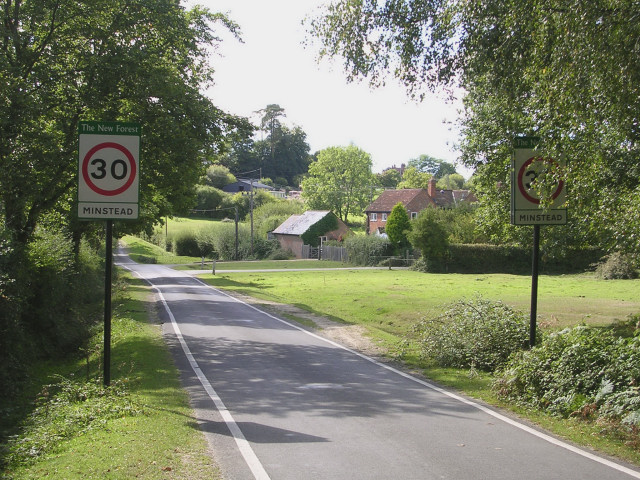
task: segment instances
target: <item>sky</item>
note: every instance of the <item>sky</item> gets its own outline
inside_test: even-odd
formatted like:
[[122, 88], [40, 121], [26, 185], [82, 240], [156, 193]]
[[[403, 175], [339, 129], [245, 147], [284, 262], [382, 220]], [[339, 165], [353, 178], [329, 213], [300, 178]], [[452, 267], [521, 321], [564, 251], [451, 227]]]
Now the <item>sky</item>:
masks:
[[[391, 166], [398, 166], [423, 153], [456, 164], [457, 154], [454, 147], [458, 142], [458, 133], [454, 127], [458, 106], [444, 101], [444, 95], [427, 97], [421, 104], [409, 99], [404, 89], [391, 79], [384, 88], [373, 89], [365, 82], [348, 83], [340, 59], [317, 61], [315, 48], [302, 45], [308, 36], [301, 22], [307, 15], [314, 15], [326, 0], [189, 0], [186, 5], [200, 4], [215, 12], [223, 12], [240, 25], [243, 44], [219, 27], [215, 30], [224, 40], [211, 56], [215, 85], [206, 92], [216, 106], [230, 113], [251, 118], [257, 123], [259, 115], [253, 113], [275, 103], [285, 110], [284, 125], [299, 126], [306, 134], [312, 153], [331, 146], [355, 145], [371, 155], [375, 174]], [[471, 173], [457, 165], [458, 171], [468, 178]]]

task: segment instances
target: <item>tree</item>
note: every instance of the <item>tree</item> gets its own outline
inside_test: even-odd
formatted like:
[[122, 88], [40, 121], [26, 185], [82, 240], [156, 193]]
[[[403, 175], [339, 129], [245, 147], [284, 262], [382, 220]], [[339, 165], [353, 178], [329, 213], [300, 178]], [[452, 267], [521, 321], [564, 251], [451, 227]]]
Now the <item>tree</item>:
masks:
[[422, 154], [418, 158], [412, 159], [408, 162], [408, 167], [415, 167], [417, 171], [429, 173], [437, 179], [440, 179], [449, 174], [455, 174], [456, 170], [454, 165], [443, 160]]
[[390, 168], [377, 175], [379, 185], [385, 188], [390, 188], [395, 189], [401, 181], [402, 177], [399, 171], [394, 168]]
[[310, 209], [328, 209], [332, 211], [341, 219], [346, 222], [349, 214], [361, 214], [364, 207], [368, 204], [374, 177], [371, 171], [372, 163], [370, 155], [354, 145], [346, 147], [329, 147], [317, 153], [317, 160], [311, 163], [308, 176], [302, 181], [302, 195]]
[[149, 226], [162, 215], [188, 209], [194, 197], [194, 187], [202, 173], [202, 158], [222, 147], [222, 137], [228, 131], [246, 127], [246, 123], [217, 109], [199, 91], [212, 79], [205, 46], [217, 41], [211, 25], [218, 24], [235, 33], [238, 27], [223, 15], [196, 8], [187, 11], [171, 0], [153, 2], [114, 0], [83, 2], [67, 0], [5, 2], [0, 23], [0, 99], [0, 192], [6, 228], [14, 242], [23, 246], [29, 241], [43, 212], [58, 208], [71, 216], [77, 172], [77, 124], [80, 119], [128, 120], [141, 123], [143, 132], [140, 186], [141, 223]]
[[413, 189], [417, 188], [426, 189], [428, 188], [429, 181], [433, 176], [432, 174], [425, 172], [418, 171], [415, 167], [407, 167], [404, 172], [402, 177], [402, 181], [397, 185], [398, 188], [403, 189]]
[[427, 270], [438, 270], [442, 267], [448, 253], [448, 233], [444, 227], [438, 222], [438, 211], [434, 208], [426, 208], [420, 212], [418, 216], [412, 223], [412, 229], [408, 236], [409, 240], [413, 246], [421, 251], [423, 259], [427, 264]]
[[[321, 41], [320, 56], [343, 56], [348, 78], [366, 77], [374, 85], [381, 85], [390, 73], [406, 86], [410, 95], [420, 99], [428, 89], [463, 87], [464, 97], [462, 160], [467, 166], [476, 168], [480, 190], [489, 196], [479, 198], [500, 216], [492, 218], [495, 228], [506, 220], [501, 208], [508, 209], [508, 202], [495, 186], [508, 181], [511, 143], [514, 136], [524, 134], [539, 136], [542, 155], [556, 157], [563, 155], [570, 160], [561, 174], [571, 189], [570, 206], [573, 212], [567, 229], [576, 240], [640, 252], [640, 127], [640, 58], [637, 54], [637, 40], [640, 36], [640, 4], [621, 0], [584, 2], [580, 0], [498, 0], [458, 2], [452, 0], [416, 1], [341, 0], [327, 7], [323, 16], [310, 21], [310, 32]], [[555, 227], [543, 230], [554, 236]]]
[[411, 230], [411, 224], [408, 213], [402, 203], [398, 203], [393, 208], [387, 220], [385, 231], [396, 252], [400, 252], [408, 247], [409, 243], [407, 236]]
[[465, 182], [464, 177], [459, 174], [455, 173], [453, 174], [446, 174], [437, 182], [436, 186], [438, 189], [451, 190], [457, 190], [462, 189]]
[[219, 164], [214, 164], [208, 167], [202, 180], [203, 184], [214, 188], [221, 189], [227, 185], [237, 181], [236, 177], [232, 174], [230, 172], [228, 168]]

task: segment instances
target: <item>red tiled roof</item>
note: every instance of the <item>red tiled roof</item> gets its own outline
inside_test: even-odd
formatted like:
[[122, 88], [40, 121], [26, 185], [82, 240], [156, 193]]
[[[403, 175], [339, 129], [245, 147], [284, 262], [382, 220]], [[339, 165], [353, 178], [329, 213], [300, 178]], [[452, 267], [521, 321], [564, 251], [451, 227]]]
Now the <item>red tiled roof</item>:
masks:
[[376, 212], [381, 213], [390, 213], [397, 203], [402, 203], [409, 212], [418, 212], [430, 205], [446, 208], [454, 206], [461, 202], [472, 202], [477, 201], [474, 195], [470, 192], [466, 190], [436, 190], [434, 197], [429, 196], [427, 189], [400, 189], [398, 190], [386, 190], [373, 202], [365, 209], [366, 213]]

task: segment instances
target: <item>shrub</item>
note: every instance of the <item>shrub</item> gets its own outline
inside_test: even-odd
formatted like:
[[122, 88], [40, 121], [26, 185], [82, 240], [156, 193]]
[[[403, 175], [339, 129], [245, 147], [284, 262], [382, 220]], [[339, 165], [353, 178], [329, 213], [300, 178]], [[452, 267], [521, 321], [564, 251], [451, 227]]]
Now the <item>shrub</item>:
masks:
[[606, 280], [615, 279], [634, 279], [638, 277], [637, 266], [632, 256], [630, 255], [619, 252], [614, 252], [614, 253], [606, 257], [604, 262], [598, 264], [596, 271], [596, 275]]
[[463, 300], [453, 303], [445, 313], [434, 318], [425, 319], [414, 326], [414, 332], [417, 334], [423, 358], [434, 360], [438, 365], [446, 367], [471, 368], [493, 371], [504, 364], [511, 354], [522, 349], [528, 344], [529, 336], [528, 317], [523, 313], [515, 310], [503, 303], [486, 300], [479, 297], [471, 301]]
[[640, 337], [618, 338], [611, 329], [593, 328], [579, 326], [549, 335], [537, 347], [514, 356], [496, 377], [494, 388], [500, 397], [525, 405], [544, 409], [561, 416], [578, 415], [585, 416], [585, 412], [623, 419], [640, 418], [640, 404], [637, 400], [637, 387], [640, 383]]
[[372, 266], [379, 264], [384, 258], [392, 254], [392, 247], [388, 239], [373, 235], [354, 235], [346, 238], [344, 245], [347, 251], [349, 262], [355, 265]]
[[201, 256], [200, 251], [195, 233], [191, 232], [181, 232], [180, 234], [175, 236], [172, 241], [174, 250], [173, 253], [180, 256], [188, 256], [197, 257]]

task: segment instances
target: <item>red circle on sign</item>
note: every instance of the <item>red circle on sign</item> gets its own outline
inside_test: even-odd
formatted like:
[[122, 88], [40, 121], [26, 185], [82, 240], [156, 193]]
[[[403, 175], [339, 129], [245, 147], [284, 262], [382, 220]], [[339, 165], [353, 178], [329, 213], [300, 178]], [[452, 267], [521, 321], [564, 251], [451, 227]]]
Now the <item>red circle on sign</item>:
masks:
[[[95, 146], [88, 151], [83, 160], [82, 167], [82, 173], [84, 180], [90, 189], [101, 195], [108, 196], [114, 196], [123, 193], [131, 186], [135, 179], [137, 172], [135, 160], [133, 156], [129, 150], [120, 144], [112, 142], [105, 142]], [[90, 177], [88, 170], [89, 161], [96, 152], [106, 148], [111, 148], [116, 149], [123, 153], [126, 157], [128, 159], [131, 170], [129, 178], [123, 185], [113, 190], [106, 190], [101, 188], [94, 184]]]
[[[518, 173], [517, 180], [518, 187], [521, 193], [525, 199], [534, 204], [539, 205], [541, 200], [532, 196], [531, 196], [525, 188], [523, 182], [523, 177], [525, 172], [530, 164], [535, 160], [539, 160], [547, 162], [556, 163], [553, 159], [544, 159], [540, 157], [531, 157], [523, 164]], [[564, 185], [564, 181], [560, 180], [558, 184], [558, 187], [554, 193], [553, 192], [552, 199], [554, 200], [559, 196], [562, 191]]]

